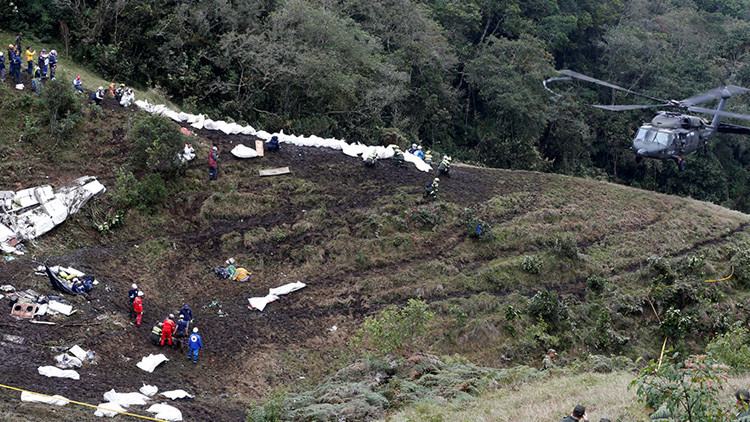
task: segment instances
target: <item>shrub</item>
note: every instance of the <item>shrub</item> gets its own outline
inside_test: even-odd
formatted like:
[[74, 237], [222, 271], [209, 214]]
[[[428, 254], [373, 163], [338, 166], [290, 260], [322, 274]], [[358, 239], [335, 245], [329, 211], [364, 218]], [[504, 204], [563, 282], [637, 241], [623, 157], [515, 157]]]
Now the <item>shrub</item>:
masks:
[[705, 356], [691, 356], [683, 361], [678, 360], [679, 355], [670, 349], [662, 363], [652, 360], [641, 371], [639, 376], [631, 383], [631, 387], [636, 387], [640, 402], [644, 402], [653, 408], [665, 407], [672, 415], [675, 420], [694, 422], [702, 422], [725, 421], [731, 418], [729, 410], [724, 407], [725, 399], [722, 395], [722, 387], [726, 382], [725, 366], [713, 362]]
[[534, 295], [528, 302], [528, 312], [531, 317], [535, 319], [540, 318], [544, 320], [553, 329], [558, 329], [562, 327], [569, 317], [567, 309], [559, 300], [557, 294], [546, 290], [541, 290]]
[[149, 115], [136, 121], [128, 133], [126, 138], [133, 145], [131, 156], [132, 164], [138, 168], [144, 168], [152, 171], [156, 170], [167, 173], [175, 171], [181, 167], [175, 156], [183, 147], [183, 139], [177, 125], [167, 117], [156, 115]]
[[529, 255], [525, 255], [522, 259], [521, 266], [522, 270], [530, 274], [540, 274], [543, 267], [543, 260], [536, 256]]
[[428, 305], [422, 300], [409, 299], [407, 306], [402, 308], [391, 306], [385, 309], [376, 317], [367, 317], [361, 329], [357, 331], [354, 340], [355, 344], [362, 344], [384, 355], [395, 351], [400, 352], [405, 352], [407, 348], [414, 347], [415, 340], [426, 332], [430, 322], [434, 317], [434, 313], [428, 309]]
[[607, 281], [605, 278], [598, 276], [589, 276], [586, 281], [587, 286], [587, 290], [594, 293], [600, 293], [603, 291]]
[[115, 188], [112, 195], [116, 205], [121, 208], [129, 208], [137, 203], [138, 195], [138, 182], [132, 172], [125, 171], [122, 167], [116, 170], [117, 178], [115, 184]]
[[45, 116], [49, 123], [50, 132], [55, 138], [58, 141], [72, 134], [74, 129], [81, 120], [81, 112], [83, 107], [82, 98], [75, 95], [74, 91], [70, 89], [67, 83], [57, 79], [48, 81], [42, 91], [40, 100], [44, 107], [45, 111]]
[[167, 190], [163, 179], [157, 174], [151, 173], [143, 177], [138, 183], [138, 202], [137, 207], [140, 209], [153, 209], [162, 204], [167, 197]]
[[727, 333], [717, 336], [711, 341], [707, 347], [707, 354], [712, 358], [727, 365], [736, 373], [744, 372], [750, 369], [750, 330], [739, 324], [735, 324]]
[[266, 400], [262, 405], [257, 403], [252, 403], [246, 413], [246, 422], [279, 422], [287, 420], [287, 411], [289, 399], [287, 391], [282, 388], [271, 390]]

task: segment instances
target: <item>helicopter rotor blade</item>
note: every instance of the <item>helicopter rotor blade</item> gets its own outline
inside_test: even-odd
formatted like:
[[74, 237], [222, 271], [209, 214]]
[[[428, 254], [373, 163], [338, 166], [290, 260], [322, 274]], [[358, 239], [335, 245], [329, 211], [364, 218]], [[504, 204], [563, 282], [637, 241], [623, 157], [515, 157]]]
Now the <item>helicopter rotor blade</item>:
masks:
[[722, 116], [722, 117], [742, 119], [745, 120], [750, 120], [750, 115], [734, 113], [721, 110], [709, 109], [701, 107], [687, 107], [687, 110], [694, 112], [704, 113]]
[[653, 97], [637, 92], [606, 82], [597, 79], [569, 70], [558, 70], [557, 72], [563, 75], [573, 78], [596, 84], [620, 91], [650, 99], [659, 102], [663, 103], [667, 103], [668, 101], [654, 97]]
[[610, 111], [623, 111], [632, 110], [653, 108], [664, 107], [668, 106], [667, 104], [649, 105], [602, 105], [588, 104], [593, 107]]
[[708, 92], [691, 97], [684, 100], [680, 101], [680, 105], [689, 107], [692, 106], [709, 101], [722, 98], [728, 93], [730, 96], [750, 92], [750, 89], [733, 85], [729, 85], [725, 86], [719, 87]]

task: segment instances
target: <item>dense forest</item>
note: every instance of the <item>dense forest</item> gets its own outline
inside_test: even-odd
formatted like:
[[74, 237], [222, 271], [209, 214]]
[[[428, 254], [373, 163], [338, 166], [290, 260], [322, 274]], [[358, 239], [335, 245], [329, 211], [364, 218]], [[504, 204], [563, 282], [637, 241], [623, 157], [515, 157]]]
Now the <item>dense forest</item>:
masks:
[[[707, 153], [701, 152], [688, 158], [687, 170], [679, 172], [675, 163], [647, 160], [637, 163], [628, 147], [638, 124], [653, 117], [649, 111], [616, 113], [591, 109], [582, 104], [600, 101], [626, 104], [637, 100], [580, 83], [559, 87], [570, 95], [569, 101], [553, 102], [541, 83], [558, 69], [571, 69], [661, 98], [683, 99], [726, 83], [750, 87], [750, 1], [746, 0], [239, 0], [30, 0], [14, 4], [6, 2], [0, 9], [0, 24], [8, 31], [23, 31], [28, 38], [64, 44], [62, 55], [86, 63], [110, 80], [158, 88], [186, 110], [247, 123], [266, 130], [337, 137], [366, 143], [415, 142], [466, 160], [498, 167], [539, 170], [609, 180], [668, 193], [686, 195], [750, 212], [750, 138], [724, 134], [713, 141]], [[747, 98], [730, 99], [728, 110], [747, 113]]]

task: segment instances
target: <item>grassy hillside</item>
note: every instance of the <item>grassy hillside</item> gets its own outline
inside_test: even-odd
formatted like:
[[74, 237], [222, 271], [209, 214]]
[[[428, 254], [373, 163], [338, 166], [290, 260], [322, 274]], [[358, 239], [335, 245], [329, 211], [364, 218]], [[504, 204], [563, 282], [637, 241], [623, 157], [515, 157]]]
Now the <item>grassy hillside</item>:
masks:
[[[119, 200], [124, 188], [116, 183], [120, 167], [142, 181], [147, 175], [141, 163], [133, 163], [133, 145], [126, 134], [142, 114], [118, 108], [108, 97], [102, 107], [82, 106], [79, 123], [57, 142], [43, 117], [47, 107], [32, 95], [2, 86], [0, 109], [0, 183], [3, 189], [19, 189], [47, 183], [58, 185], [84, 174], [97, 175], [109, 190], [59, 227], [30, 245], [31, 253], [0, 266], [2, 283], [47, 292], [47, 279], [32, 274], [39, 263], [70, 265], [96, 275], [103, 282], [88, 300], [68, 297], [79, 312], [53, 326], [37, 326], [3, 316], [2, 332], [26, 337], [25, 345], [0, 348], [0, 357], [15, 369], [0, 374], [0, 383], [95, 403], [106, 390], [133, 391], [145, 382], [157, 384], [162, 389], [185, 388], [197, 399], [179, 405], [188, 420], [242, 420], [248, 404], [280, 386], [297, 393], [310, 390], [369, 351], [349, 343], [365, 319], [392, 305], [403, 306], [411, 298], [423, 298], [435, 314], [427, 333], [408, 347], [442, 356], [456, 355], [483, 367], [538, 366], [547, 347], [557, 348], [563, 367], [590, 353], [624, 355], [629, 359], [657, 357], [665, 335], [669, 345], [686, 352], [698, 352], [713, 335], [746, 318], [741, 306], [747, 297], [749, 216], [710, 204], [590, 180], [538, 173], [455, 166], [450, 178], [443, 176], [437, 202], [422, 201], [423, 185], [434, 176], [384, 160], [371, 169], [337, 151], [283, 145], [281, 152], [250, 160], [237, 160], [227, 152], [248, 137], [203, 131], [184, 140], [196, 146], [198, 157], [177, 177], [167, 178], [156, 205], [128, 208], [123, 227], [103, 234], [92, 227], [122, 210]], [[187, 301], [192, 307], [206, 345], [197, 367], [187, 364], [180, 352], [156, 349], [147, 339], [150, 327]], [[625, 385], [629, 376], [581, 375], [571, 380], [556, 377], [548, 383], [516, 385], [509, 400], [482, 399], [474, 409], [489, 418], [505, 414], [526, 394], [563, 390], [576, 381], [592, 385]], [[37, 366], [50, 364], [57, 347], [75, 344], [97, 351], [97, 364], [83, 367], [81, 381], [51, 381], [36, 374]], [[81, 420], [80, 411], [18, 404], [17, 393], [2, 392], [2, 409], [19, 421], [38, 411], [40, 420], [60, 414]], [[309, 285], [258, 312], [247, 309], [247, 297], [266, 295], [268, 288], [299, 280]], [[424, 404], [393, 419], [465, 420], [472, 413], [461, 407], [456, 416], [441, 406]], [[126, 292], [134, 281], [146, 292], [144, 326], [138, 329], [129, 322]], [[218, 279], [212, 270], [231, 257], [253, 273], [248, 284]], [[160, 351], [172, 359], [150, 375], [133, 366], [141, 357]], [[205, 156], [213, 144], [221, 151], [219, 181], [208, 182]], [[550, 418], [568, 412], [575, 396], [556, 402], [544, 400]], [[629, 401], [612, 406], [620, 415], [642, 416], [644, 411]], [[289, 166], [292, 174], [261, 179], [259, 169]], [[604, 395], [591, 400], [602, 409], [614, 400]], [[730, 280], [707, 283], [733, 271]]]

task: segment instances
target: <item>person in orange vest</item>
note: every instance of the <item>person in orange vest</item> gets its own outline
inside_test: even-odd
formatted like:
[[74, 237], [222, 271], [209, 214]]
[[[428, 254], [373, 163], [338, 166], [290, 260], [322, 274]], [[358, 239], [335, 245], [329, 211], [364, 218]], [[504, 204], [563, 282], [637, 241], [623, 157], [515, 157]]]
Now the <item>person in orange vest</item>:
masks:
[[141, 326], [142, 317], [143, 309], [143, 304], [142, 300], [143, 292], [139, 291], [137, 295], [133, 301], [133, 310], [136, 315], [135, 321], [136, 319], [136, 326], [139, 327]]
[[173, 344], [173, 336], [176, 330], [176, 326], [174, 320], [174, 315], [170, 314], [168, 318], [163, 321], [161, 339], [160, 343], [163, 347], [167, 339], [170, 346], [174, 345]]

